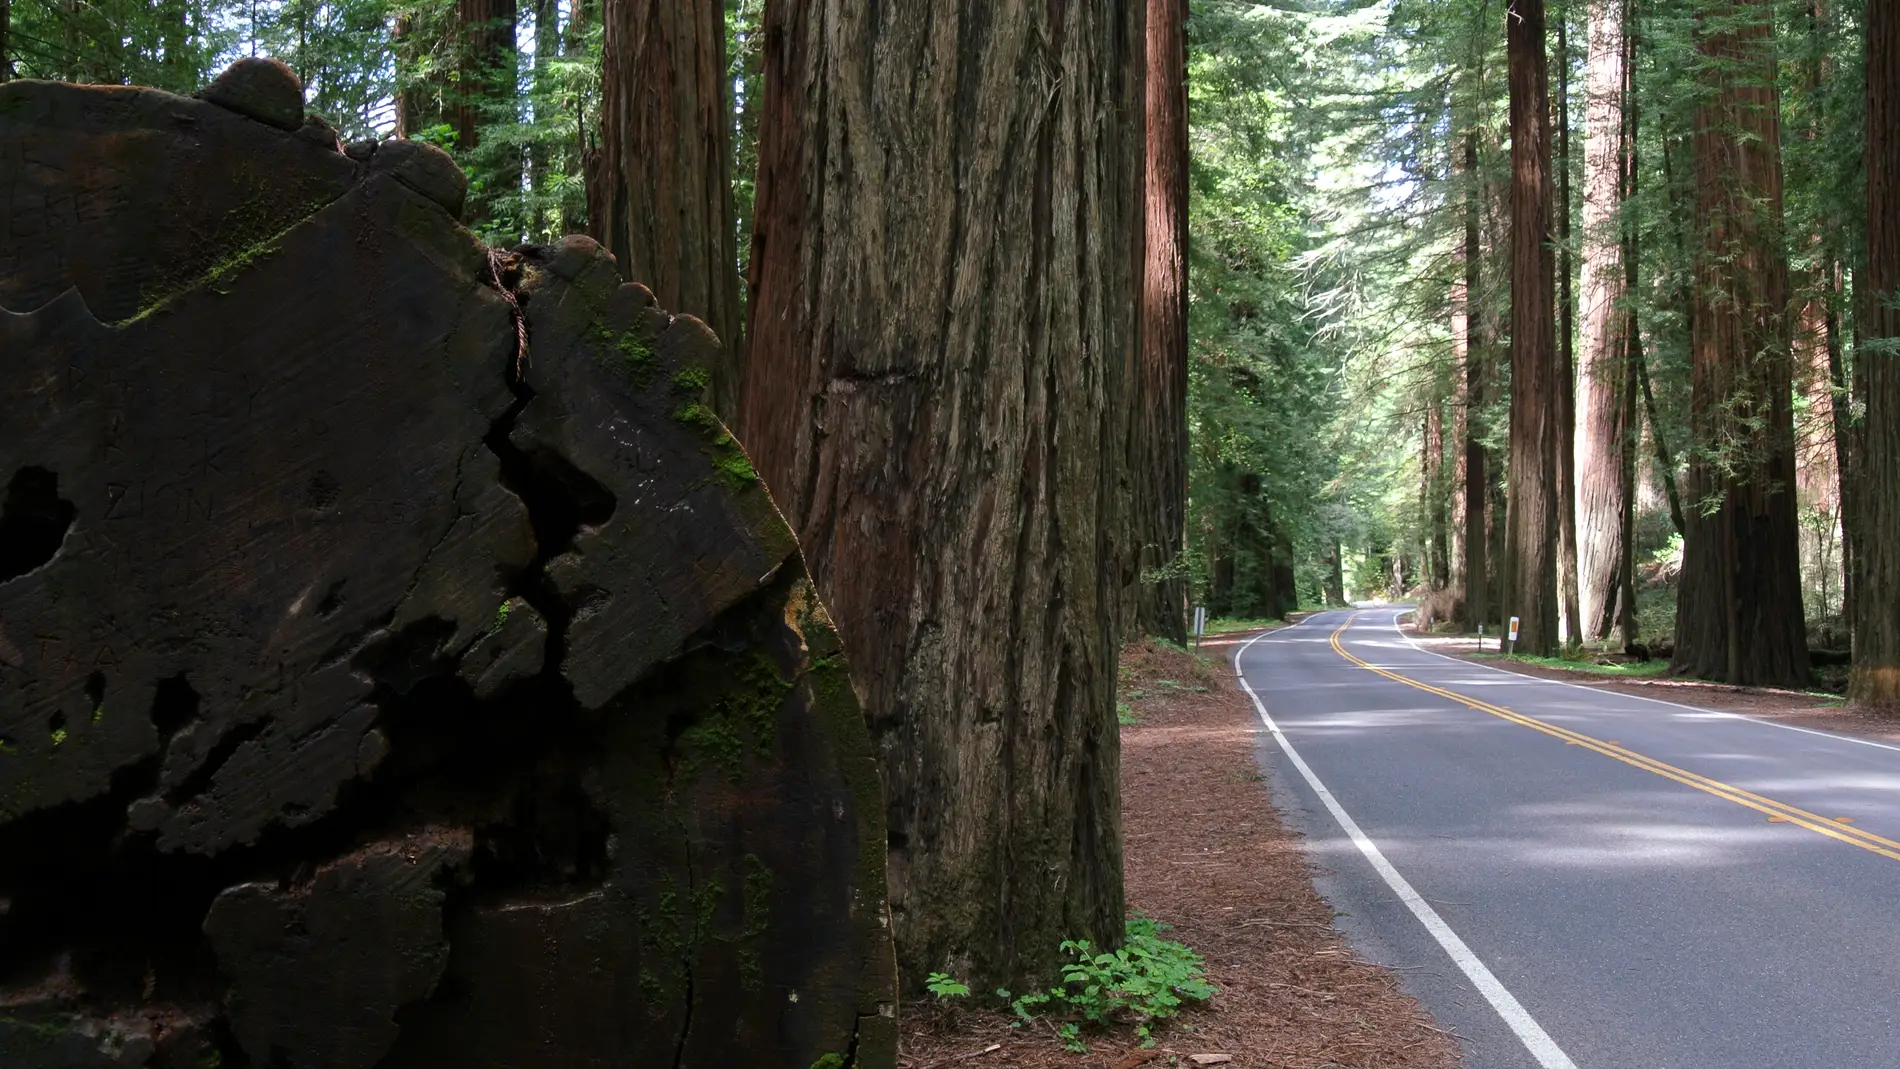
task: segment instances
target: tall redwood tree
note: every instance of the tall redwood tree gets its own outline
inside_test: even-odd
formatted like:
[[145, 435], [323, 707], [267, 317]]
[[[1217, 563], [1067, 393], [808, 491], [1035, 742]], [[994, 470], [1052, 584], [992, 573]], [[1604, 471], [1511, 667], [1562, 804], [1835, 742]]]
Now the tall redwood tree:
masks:
[[614, 254], [625, 276], [650, 287], [660, 307], [701, 317], [726, 345], [726, 361], [712, 371], [712, 402], [719, 415], [733, 422], [743, 345], [740, 300], [741, 283], [731, 186], [731, 117], [727, 104], [723, 0], [605, 0], [603, 8], [601, 143], [588, 172], [588, 212], [591, 234]]
[[1900, 401], [1900, 293], [1900, 12], [1893, 3], [1876, 0], [1867, 7], [1867, 262], [1862, 284], [1867, 292], [1858, 371], [1865, 388], [1865, 409], [1857, 504], [1861, 507], [1863, 528], [1855, 605], [1855, 642], [1850, 694], [1855, 703], [1900, 709], [1900, 535]]
[[1138, 326], [1137, 229], [1142, 223], [1143, 4], [1050, 4], [1037, 0], [945, 0], [938, 4], [824, 5], [775, 0], [764, 13], [764, 85], [741, 436], [790, 523], [850, 652], [854, 679], [881, 752], [890, 839], [889, 884], [900, 967], [913, 989], [934, 969], [988, 987], [1047, 981], [1064, 937], [1116, 944], [1123, 928], [1115, 675], [1127, 505], [1122, 484]]
[[1131, 418], [1134, 556], [1140, 570], [1133, 592], [1131, 624], [1137, 632], [1184, 640], [1185, 577], [1181, 567], [1186, 535], [1188, 146], [1186, 66], [1187, 0], [1147, 0], [1144, 213], [1138, 384]]
[[1585, 641], [1634, 641], [1633, 510], [1636, 434], [1635, 322], [1628, 302], [1622, 205], [1633, 194], [1633, 111], [1626, 106], [1629, 83], [1628, 48], [1624, 22], [1629, 0], [1593, 0], [1588, 9], [1583, 203], [1581, 221], [1581, 337], [1577, 455], [1579, 482], [1577, 528], [1581, 638]]
[[1782, 241], [1782, 184], [1772, 0], [1746, 0], [1725, 11], [1700, 14], [1697, 37], [1702, 83], [1693, 137], [1699, 242], [1696, 250], [1691, 385], [1691, 451], [1683, 564], [1672, 671], [1738, 684], [1801, 685], [1809, 672], [1803, 600], [1798, 575], [1788, 264]]
[[1511, 387], [1508, 486], [1509, 493], [1502, 614], [1522, 619], [1517, 649], [1527, 653], [1550, 655], [1558, 645], [1559, 464], [1557, 455], [1562, 411], [1560, 392], [1571, 388], [1561, 377], [1555, 330], [1555, 257], [1552, 241], [1551, 147], [1544, 0], [1512, 0], [1506, 13], [1512, 178], [1511, 201]]

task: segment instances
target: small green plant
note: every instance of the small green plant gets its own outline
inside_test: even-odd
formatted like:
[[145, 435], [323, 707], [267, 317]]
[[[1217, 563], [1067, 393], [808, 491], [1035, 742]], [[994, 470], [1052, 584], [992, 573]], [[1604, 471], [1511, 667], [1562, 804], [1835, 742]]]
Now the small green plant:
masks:
[[1125, 702], [1117, 702], [1117, 711], [1118, 723], [1123, 726], [1132, 726], [1140, 723], [1140, 718], [1131, 705]]
[[956, 980], [948, 974], [940, 972], [932, 972], [927, 977], [925, 986], [939, 1001], [965, 997], [971, 993], [968, 986]]
[[1169, 927], [1139, 914], [1127, 920], [1124, 945], [1114, 952], [1097, 952], [1087, 940], [1064, 940], [1059, 947], [1071, 959], [1062, 966], [1061, 982], [1043, 991], [1014, 996], [1006, 989], [998, 989], [995, 994], [1011, 1007], [1018, 1028], [1059, 1009], [1072, 1018], [1057, 1029], [1059, 1037], [1067, 1049], [1081, 1054], [1088, 1049], [1082, 1035], [1085, 1027], [1108, 1028], [1131, 1022], [1144, 1048], [1153, 1047], [1152, 1023], [1177, 1016], [1188, 1004], [1203, 1002], [1217, 992], [1206, 978], [1202, 957], [1179, 942], [1160, 938]]

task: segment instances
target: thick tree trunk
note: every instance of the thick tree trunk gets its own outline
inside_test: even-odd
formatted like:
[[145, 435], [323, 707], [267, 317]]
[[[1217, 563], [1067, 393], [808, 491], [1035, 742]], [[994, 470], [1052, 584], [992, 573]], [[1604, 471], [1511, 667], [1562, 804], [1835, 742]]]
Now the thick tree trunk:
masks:
[[1782, 195], [1771, 1], [1749, 0], [1719, 20], [1704, 14], [1696, 43], [1705, 60], [1703, 98], [1697, 109], [1694, 148], [1700, 242], [1696, 259], [1696, 312], [1692, 333], [1691, 426], [1696, 439], [1689, 475], [1690, 500], [1672, 671], [1739, 684], [1802, 685], [1809, 669], [1799, 575], [1794, 483], [1788, 264], [1780, 242]]
[[1867, 266], [1861, 282], [1867, 297], [1857, 363], [1864, 366], [1865, 402], [1858, 501], [1868, 537], [1861, 542], [1850, 697], [1857, 704], [1900, 709], [1900, 535], [1900, 403], [1900, 355], [1891, 348], [1900, 337], [1900, 142], [1900, 12], [1893, 3], [1874, 2], [1867, 8]]
[[0, 0], [0, 84], [10, 80], [12, 76], [12, 55], [10, 43], [10, 8], [11, 0]]
[[1574, 338], [1574, 307], [1571, 281], [1570, 184], [1569, 66], [1567, 36], [1568, 14], [1558, 19], [1557, 41], [1558, 75], [1554, 107], [1557, 131], [1556, 197], [1558, 317], [1559, 322], [1557, 480], [1560, 541], [1558, 567], [1562, 641], [1568, 646], [1580, 641], [1580, 602], [1578, 578], [1576, 450], [1576, 384]]
[[1483, 439], [1485, 429], [1484, 408], [1488, 402], [1487, 381], [1488, 350], [1481, 342], [1483, 335], [1481, 213], [1482, 183], [1478, 173], [1478, 135], [1475, 129], [1465, 134], [1463, 171], [1466, 183], [1465, 226], [1463, 258], [1465, 300], [1463, 310], [1465, 352], [1464, 371], [1464, 436], [1461, 443], [1464, 455], [1464, 565], [1465, 589], [1462, 621], [1467, 628], [1473, 628], [1490, 620], [1487, 508], [1489, 481], [1487, 451]]
[[615, 255], [625, 277], [649, 286], [660, 306], [701, 317], [725, 343], [726, 358], [711, 373], [709, 401], [720, 416], [734, 423], [743, 352], [739, 273], [730, 176], [730, 113], [726, 105], [723, 0], [607, 0], [603, 8], [601, 151], [588, 176], [589, 232]]
[[1141, 319], [1138, 386], [1133, 405], [1133, 544], [1138, 553], [1131, 621], [1137, 632], [1184, 640], [1185, 577], [1180, 567], [1185, 542], [1187, 426], [1187, 260], [1188, 154], [1186, 76], [1186, 0], [1146, 0], [1145, 159]]
[[1577, 444], [1580, 480], [1578, 523], [1580, 636], [1586, 642], [1629, 642], [1633, 606], [1624, 603], [1633, 565], [1631, 543], [1636, 417], [1632, 349], [1638, 343], [1626, 294], [1630, 266], [1624, 262], [1625, 237], [1620, 214], [1634, 183], [1632, 124], [1625, 104], [1628, 85], [1624, 28], [1625, 0], [1596, 0], [1590, 5], [1586, 75], [1585, 180], [1582, 212], [1582, 340], [1580, 437]]
[[741, 436], [792, 525], [852, 656], [854, 676], [881, 750], [891, 837], [890, 888], [902, 971], [913, 988], [937, 968], [987, 987], [1046, 981], [1064, 937], [1115, 945], [1123, 928], [1115, 687], [1119, 580], [1126, 394], [1136, 346], [1135, 228], [1141, 224], [1140, 55], [1144, 5], [1050, 5], [1030, 0], [949, 0], [875, 9], [776, 2], [766, 9], [763, 106]]
[[1512, 0], [1507, 15], [1512, 173], [1511, 280], [1512, 305], [1509, 488], [1503, 615], [1520, 617], [1519, 651], [1548, 656], [1558, 645], [1559, 468], [1560, 394], [1570, 386], [1561, 380], [1554, 319], [1555, 260], [1551, 240], [1551, 152], [1544, 8], [1542, 0]]

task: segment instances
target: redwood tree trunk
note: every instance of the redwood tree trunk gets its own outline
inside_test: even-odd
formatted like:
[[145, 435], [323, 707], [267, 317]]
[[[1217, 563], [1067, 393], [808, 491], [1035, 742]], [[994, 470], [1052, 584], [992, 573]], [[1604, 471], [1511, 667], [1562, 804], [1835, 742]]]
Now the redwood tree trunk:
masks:
[[1578, 447], [1580, 485], [1578, 520], [1580, 636], [1585, 642], [1632, 641], [1633, 606], [1625, 601], [1633, 564], [1630, 540], [1636, 445], [1633, 314], [1625, 302], [1628, 277], [1620, 212], [1634, 182], [1632, 126], [1625, 104], [1628, 84], [1624, 30], [1625, 0], [1594, 0], [1588, 12], [1588, 56], [1585, 81], [1585, 177], [1582, 214], [1581, 417]]
[[1868, 295], [1857, 362], [1863, 366], [1866, 391], [1857, 501], [1867, 537], [1860, 543], [1851, 697], [1857, 704], [1900, 708], [1900, 535], [1900, 403], [1900, 358], [1891, 347], [1900, 336], [1900, 184], [1900, 14], [1892, 3], [1874, 2], [1867, 8], [1867, 265], [1862, 282]]
[[[504, 118], [503, 109], [517, 97], [515, 81], [517, 0], [456, 0], [457, 28], [460, 35], [459, 76], [450, 113], [458, 151], [464, 155], [463, 168], [470, 169], [466, 154], [479, 147], [481, 126]], [[478, 228], [492, 220], [492, 191], [484, 191], [479, 183], [472, 183], [463, 217]], [[498, 174], [507, 175], [506, 169], [498, 169]]]
[[1145, 195], [1139, 377], [1133, 412], [1133, 540], [1140, 570], [1134, 585], [1132, 623], [1138, 634], [1159, 634], [1184, 642], [1185, 576], [1178, 574], [1185, 545], [1187, 425], [1186, 420], [1188, 341], [1187, 317], [1188, 165], [1186, 74], [1186, 0], [1147, 0], [1145, 107]]
[[1464, 583], [1463, 624], [1472, 629], [1490, 620], [1488, 537], [1486, 519], [1489, 481], [1487, 450], [1484, 443], [1488, 348], [1481, 343], [1483, 336], [1481, 215], [1482, 184], [1478, 172], [1478, 135], [1475, 128], [1465, 134], [1463, 169], [1466, 181], [1465, 230], [1463, 255], [1465, 299], [1462, 314], [1464, 330], [1464, 472], [1463, 515]]
[[1580, 640], [1580, 610], [1578, 584], [1576, 437], [1576, 395], [1574, 309], [1571, 279], [1569, 74], [1567, 14], [1558, 20], [1557, 39], [1558, 77], [1555, 103], [1557, 142], [1556, 197], [1558, 321], [1557, 460], [1558, 522], [1560, 535], [1558, 569], [1562, 642], [1572, 645]]
[[1064, 937], [1116, 945], [1123, 927], [1115, 686], [1125, 443], [1126, 371], [1136, 366], [1136, 229], [1142, 220], [1141, 49], [1144, 5], [1045, 4], [1039, 0], [948, 0], [936, 5], [816, 5], [779, 0], [767, 6], [748, 360], [740, 408], [742, 438], [793, 527], [852, 657], [854, 679], [880, 748], [890, 832], [890, 893], [901, 968], [912, 989], [940, 968], [983, 988], [1047, 981]]
[[1554, 315], [1555, 263], [1551, 239], [1551, 146], [1543, 0], [1512, 0], [1507, 15], [1512, 174], [1511, 219], [1511, 420], [1503, 614], [1522, 618], [1517, 649], [1527, 654], [1550, 655], [1558, 644], [1557, 556], [1560, 550], [1558, 459], [1562, 391], [1571, 387], [1560, 379]]
[[1444, 391], [1439, 379], [1434, 377], [1427, 400], [1422, 445], [1421, 503], [1426, 522], [1422, 581], [1431, 589], [1437, 591], [1446, 589], [1450, 582], [1449, 554], [1447, 524], [1447, 490], [1444, 466]]
[[1672, 671], [1747, 685], [1801, 685], [1807, 681], [1809, 666], [1798, 563], [1792, 414], [1788, 263], [1781, 245], [1782, 199], [1777, 95], [1775, 90], [1771, 0], [1749, 0], [1718, 20], [1704, 14], [1696, 43], [1706, 62], [1693, 139], [1700, 237], [1695, 273], [1695, 313], [1692, 329], [1691, 424], [1695, 439], [1690, 465], [1687, 528]]
[[[460, 35], [460, 82], [451, 116], [459, 150], [468, 151], [478, 146], [480, 125], [494, 118], [493, 111], [498, 102], [514, 98], [516, 0], [456, 0], [457, 25]], [[469, 218], [480, 218], [471, 212]]]
[[588, 179], [590, 233], [614, 254], [625, 277], [651, 288], [660, 307], [701, 317], [725, 344], [725, 361], [712, 370], [710, 399], [716, 412], [731, 423], [741, 375], [740, 279], [731, 187], [729, 113], [725, 83], [723, 0], [606, 0], [603, 10], [601, 145]]

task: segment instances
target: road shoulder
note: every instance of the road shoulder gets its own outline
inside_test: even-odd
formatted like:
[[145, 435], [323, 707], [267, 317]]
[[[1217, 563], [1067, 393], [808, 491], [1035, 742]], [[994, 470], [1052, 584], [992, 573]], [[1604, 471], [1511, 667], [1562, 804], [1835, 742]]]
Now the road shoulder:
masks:
[[1685, 679], [1651, 678], [1620, 679], [1584, 669], [1572, 669], [1502, 658], [1495, 652], [1496, 638], [1489, 639], [1492, 649], [1480, 654], [1472, 637], [1424, 633], [1408, 622], [1400, 625], [1401, 633], [1422, 650], [1537, 679], [1545, 679], [1700, 709], [1737, 713], [1755, 719], [1797, 728], [1835, 733], [1900, 746], [1900, 723], [1895, 718], [1848, 708], [1837, 699], [1805, 692], [1735, 686]]
[[1360, 959], [1334, 925], [1332, 909], [1316, 890], [1303, 839], [1280, 818], [1255, 758], [1259, 721], [1232, 676], [1231, 655], [1252, 632], [1210, 637], [1196, 656], [1152, 642], [1133, 643], [1123, 651], [1120, 690], [1126, 723], [1122, 730], [1122, 798], [1128, 906], [1174, 927], [1167, 934], [1202, 953], [1219, 996], [1157, 1033], [1156, 1048], [1142, 1052], [1124, 1034], [1092, 1041], [1089, 1055], [1067, 1054], [1050, 1036], [1013, 1029], [1002, 1015], [963, 1009], [948, 1018], [930, 1005], [906, 1009], [903, 1066], [1132, 1068], [1138, 1065], [1193, 1065], [1192, 1055], [1230, 1055], [1234, 1069], [1319, 1069], [1326, 1066], [1449, 1069], [1459, 1064], [1458, 1046], [1387, 970]]

